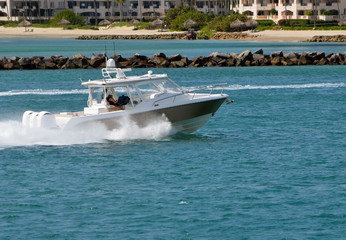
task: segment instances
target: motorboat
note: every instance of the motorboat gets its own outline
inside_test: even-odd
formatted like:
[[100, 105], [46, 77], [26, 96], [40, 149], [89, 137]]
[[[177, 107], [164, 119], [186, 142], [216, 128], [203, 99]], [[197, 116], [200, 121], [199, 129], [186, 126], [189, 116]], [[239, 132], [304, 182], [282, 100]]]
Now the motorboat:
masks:
[[[47, 111], [36, 112], [32, 111], [27, 111], [23, 114], [22, 125], [32, 128], [51, 128], [70, 129], [77, 126], [81, 127], [98, 122], [103, 124], [109, 129], [113, 129], [121, 127], [122, 122], [129, 118], [140, 126], [144, 126], [156, 118], [161, 118], [169, 121], [177, 132], [191, 133], [202, 127], [216, 112], [224, 101], [228, 99], [228, 95], [223, 92], [223, 84], [195, 87], [186, 89], [181, 87], [174, 82], [165, 74], [155, 74], [151, 71], [144, 75], [136, 76], [128, 76], [124, 73], [131, 71], [131, 69], [126, 69], [116, 68], [114, 59], [108, 59], [106, 63], [106, 68], [102, 68], [102, 79], [94, 80], [82, 81], [81, 85], [88, 88], [89, 92], [87, 104], [83, 111], [73, 112], [63, 112], [56, 114], [51, 113]], [[215, 94], [214, 91], [221, 91]], [[112, 97], [113, 102], [110, 101]]]

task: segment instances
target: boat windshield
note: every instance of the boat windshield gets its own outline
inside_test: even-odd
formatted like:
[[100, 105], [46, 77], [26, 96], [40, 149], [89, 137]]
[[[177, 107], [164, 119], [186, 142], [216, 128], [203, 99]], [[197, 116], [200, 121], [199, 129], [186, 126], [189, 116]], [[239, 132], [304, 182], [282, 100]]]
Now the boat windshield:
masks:
[[91, 87], [89, 95], [90, 94], [89, 98], [93, 100], [98, 103], [101, 103], [103, 99], [109, 95], [111, 95], [116, 98], [121, 95], [127, 93], [126, 88], [125, 86], [119, 86], [115, 88], [111, 87], [105, 87], [92, 88]]
[[170, 93], [174, 94], [179, 93], [182, 91], [178, 89], [178, 87], [173, 84], [165, 79], [164, 79], [162, 80], [161, 80], [150, 82], [139, 83], [136, 85], [137, 89], [141, 92], [142, 96], [146, 99], [150, 99], [157, 95], [157, 94], [166, 93]]

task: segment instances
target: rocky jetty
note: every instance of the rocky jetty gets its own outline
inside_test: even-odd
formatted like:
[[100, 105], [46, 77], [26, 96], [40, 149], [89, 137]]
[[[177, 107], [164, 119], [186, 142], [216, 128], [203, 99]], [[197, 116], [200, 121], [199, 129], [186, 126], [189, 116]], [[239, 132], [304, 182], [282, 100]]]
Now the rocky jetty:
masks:
[[140, 35], [135, 35], [137, 34], [129, 35], [83, 35], [76, 38], [78, 40], [112, 40], [116, 39], [135, 40], [157, 40], [172, 39], [176, 40], [177, 39], [183, 39], [186, 37], [186, 33], [163, 33], [161, 34], [152, 34], [144, 35], [146, 34]]
[[245, 39], [250, 39], [258, 37], [257, 35], [250, 35], [246, 33], [236, 32], [216, 32], [218, 33], [213, 33], [210, 38], [210, 39], [221, 40], [229, 40], [234, 39], [232, 40]]
[[[133, 34], [134, 35], [83, 35], [76, 38], [78, 40], [112, 40], [116, 39], [129, 40], [165, 40], [172, 39], [177, 40], [186, 38], [187, 33], [162, 33], [160, 34], [137, 35]], [[246, 33], [236, 32], [216, 32], [218, 33], [213, 33], [210, 38], [210, 39], [221, 40], [229, 40], [248, 39], [255, 38], [258, 36], [254, 35], [250, 35]]]
[[305, 42], [346, 42], [346, 35], [334, 35], [332, 36], [315, 36], [311, 39], [309, 39]]
[[[247, 50], [239, 54], [235, 53], [226, 53], [214, 52], [207, 56], [197, 56], [191, 59], [179, 54], [172, 55], [167, 57], [164, 53], [158, 53], [150, 57], [138, 54], [124, 59], [121, 55], [112, 55], [110, 58], [114, 59], [118, 68], [172, 68], [195, 67], [235, 67], [258, 66], [283, 66], [306, 65], [346, 65], [346, 53], [334, 53], [326, 54], [323, 52], [312, 52], [294, 53], [296, 52], [285, 53], [281, 51], [276, 51], [269, 54], [264, 54], [263, 50], [261, 49], [254, 52]], [[4, 57], [0, 58], [0, 70], [29, 69], [74, 69], [78, 68], [87, 69], [101, 68], [105, 67], [106, 58], [106, 54], [100, 54], [94, 55], [90, 58], [86, 57], [81, 54], [78, 54], [71, 57], [72, 58], [57, 55], [49, 57], [42, 57], [38, 56], [29, 58], [27, 57], [14, 57], [8, 58]]]

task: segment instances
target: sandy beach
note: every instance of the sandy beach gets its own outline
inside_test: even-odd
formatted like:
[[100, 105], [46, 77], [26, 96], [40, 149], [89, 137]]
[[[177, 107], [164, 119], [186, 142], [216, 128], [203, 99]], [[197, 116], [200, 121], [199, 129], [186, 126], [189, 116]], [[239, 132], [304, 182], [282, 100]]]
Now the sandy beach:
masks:
[[303, 30], [299, 31], [277, 30], [276, 31], [272, 30], [268, 30], [264, 31], [258, 32], [248, 34], [258, 36], [255, 38], [250, 40], [252, 41], [273, 42], [297, 42], [304, 41], [308, 39], [310, 39], [315, 36], [325, 36], [344, 35], [346, 34], [346, 30], [332, 30], [328, 31], [316, 30]]
[[[33, 31], [25, 31], [25, 29], [20, 27], [14, 28], [8, 28], [0, 27], [0, 38], [75, 38], [82, 35], [144, 35], [163, 34], [167, 34], [167, 32], [160, 32], [157, 30], [133, 30], [133, 27], [115, 27], [107, 29], [93, 30], [80, 30], [82, 29], [65, 30], [61, 28], [34, 28], [30, 27], [26, 29], [29, 29]], [[344, 35], [346, 34], [346, 30], [319, 31], [313, 30], [296, 31], [269, 30], [264, 31], [256, 32], [248, 32], [248, 34], [258, 36], [255, 38], [245, 40], [248, 41], [277, 42], [295, 42], [304, 41], [313, 37], [317, 35], [321, 36]]]
[[28, 29], [33, 31], [25, 31], [24, 27], [10, 28], [5, 28], [1, 26], [0, 29], [0, 38], [75, 38], [82, 35], [142, 35], [163, 34], [172, 33], [170, 32], [161, 32], [157, 30], [133, 30], [133, 27], [114, 27], [107, 29], [100, 27], [100, 30], [89, 30], [75, 29], [71, 30], [60, 28], [36, 28], [28, 27]]

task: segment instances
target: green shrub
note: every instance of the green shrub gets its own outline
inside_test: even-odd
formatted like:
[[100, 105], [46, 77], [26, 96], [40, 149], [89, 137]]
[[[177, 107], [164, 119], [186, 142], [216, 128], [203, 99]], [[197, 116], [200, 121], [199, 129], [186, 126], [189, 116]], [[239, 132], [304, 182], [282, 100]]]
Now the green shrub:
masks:
[[152, 23], [148, 22], [141, 22], [139, 26], [139, 29], [149, 29], [150, 28], [150, 24]]
[[185, 6], [186, 7], [179, 6], [179, 7], [171, 9], [166, 15], [164, 21], [169, 28], [171, 28], [171, 23], [180, 15], [182, 15], [194, 10], [194, 8], [193, 7]]
[[193, 28], [198, 29], [207, 24], [207, 18], [206, 14], [205, 14], [193, 9], [193, 10], [187, 12], [179, 15], [168, 25], [167, 21], [166, 23], [170, 29], [180, 31], [185, 30], [189, 30], [187, 29], [189, 28], [184, 26], [184, 22], [190, 19], [191, 19], [197, 23], [197, 25]]
[[328, 11], [323, 11], [323, 13], [322, 14], [326, 16], [327, 15], [338, 15], [338, 11], [336, 10], [330, 10]]
[[278, 21], [278, 25], [281, 26], [291, 26], [291, 27], [295, 26], [299, 27], [306, 26], [310, 25], [310, 20], [302, 19], [282, 19]]
[[202, 27], [200, 31], [202, 33], [199, 35], [197, 35], [197, 38], [200, 39], [209, 39], [212, 34], [216, 32], [216, 31], [209, 28], [209, 26], [206, 26]]
[[272, 20], [255, 20], [258, 22], [258, 26], [274, 26], [277, 24]]
[[217, 16], [212, 20], [208, 23], [208, 25], [209, 29], [218, 32], [227, 32], [231, 31], [230, 24], [237, 19], [241, 20], [241, 21], [245, 22], [248, 20], [247, 16], [243, 14], [236, 13], [226, 16], [220, 16], [222, 15]]
[[273, 8], [270, 10], [270, 14], [273, 15], [277, 15], [278, 13], [279, 12], [274, 9], [276, 8]]
[[71, 10], [65, 10], [58, 13], [57, 14], [51, 21], [52, 26], [53, 25], [57, 25], [57, 24], [60, 20], [64, 18], [70, 22], [71, 22], [71, 25], [84, 25], [84, 17], [79, 15], [77, 15]]

